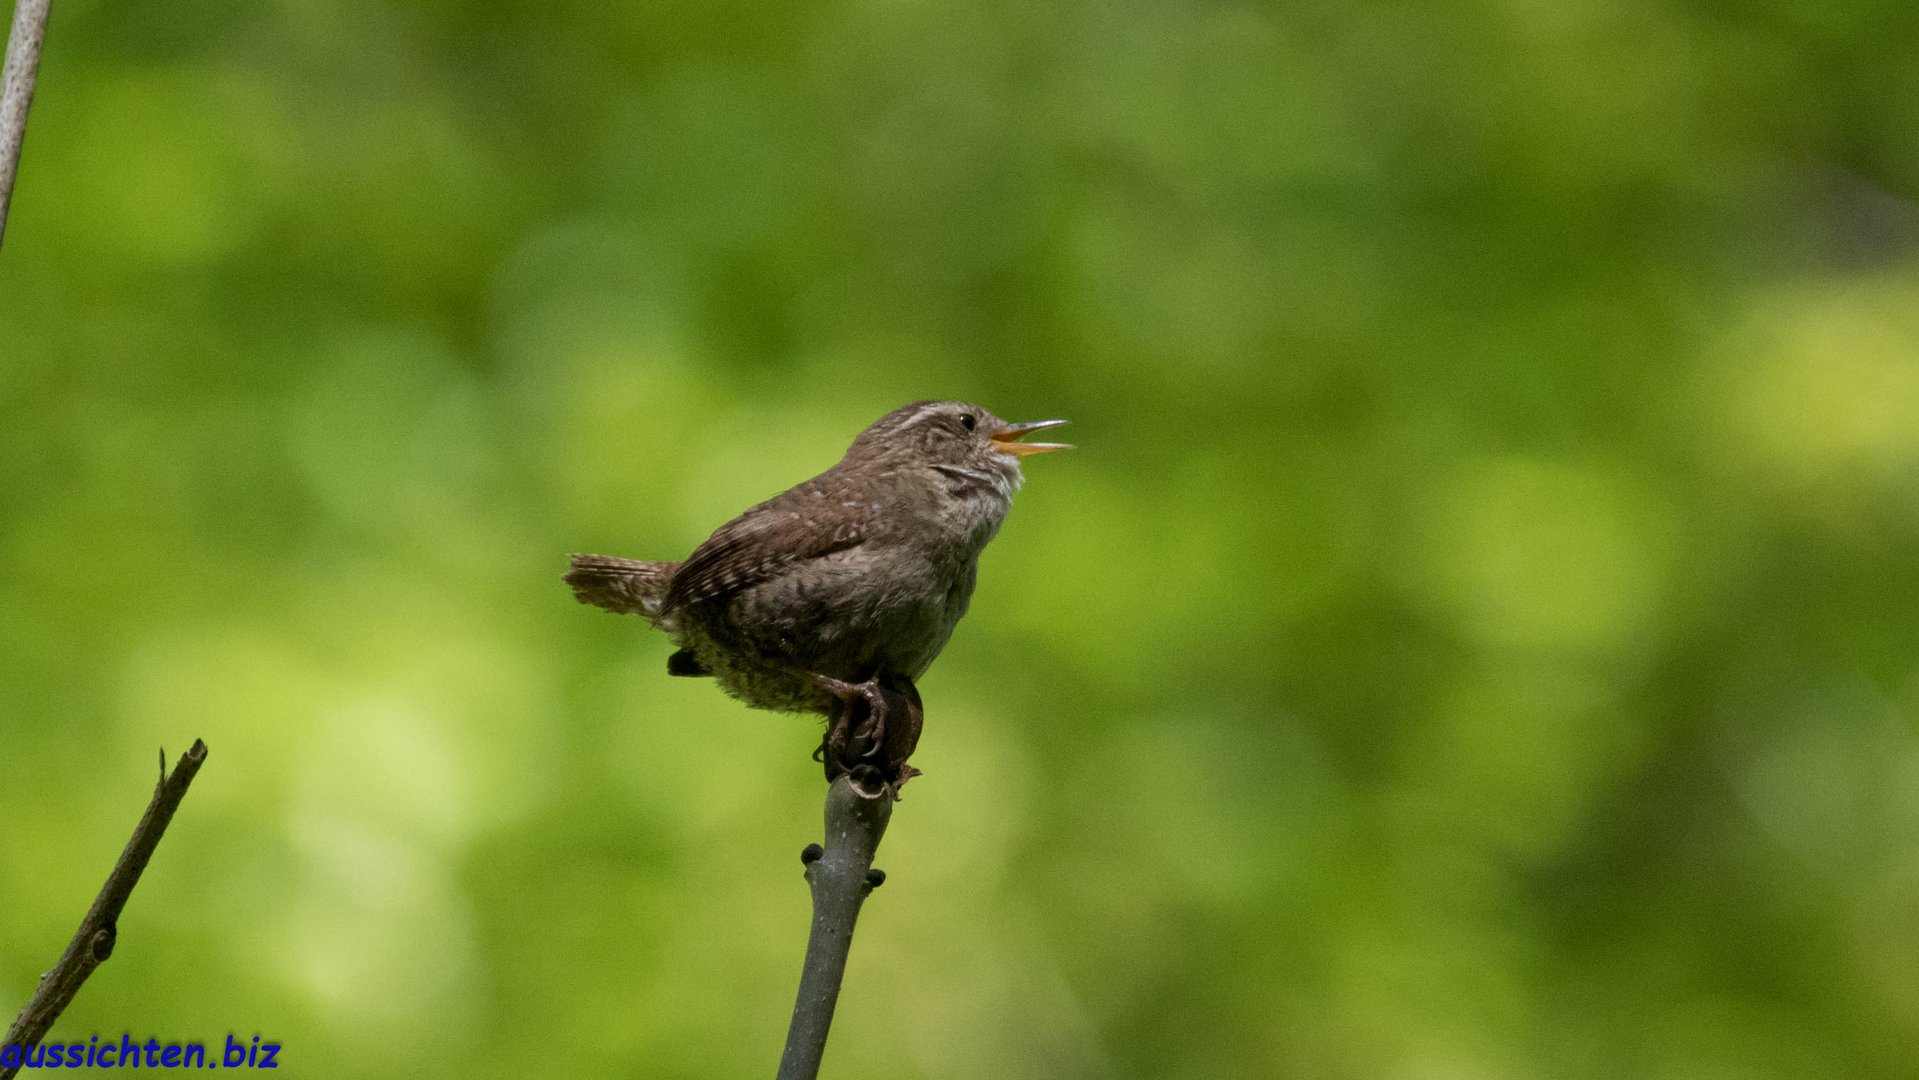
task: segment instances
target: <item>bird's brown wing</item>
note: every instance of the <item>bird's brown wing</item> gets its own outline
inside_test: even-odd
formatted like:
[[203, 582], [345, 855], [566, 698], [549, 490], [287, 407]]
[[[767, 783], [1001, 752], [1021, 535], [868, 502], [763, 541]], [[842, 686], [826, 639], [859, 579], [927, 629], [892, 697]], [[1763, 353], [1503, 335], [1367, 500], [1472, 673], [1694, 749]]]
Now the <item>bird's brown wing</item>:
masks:
[[861, 544], [867, 535], [860, 516], [824, 512], [825, 494], [814, 495], [816, 481], [809, 481], [752, 508], [719, 529], [691, 554], [672, 577], [663, 606], [668, 612], [690, 604], [717, 599], [767, 580], [792, 566]]

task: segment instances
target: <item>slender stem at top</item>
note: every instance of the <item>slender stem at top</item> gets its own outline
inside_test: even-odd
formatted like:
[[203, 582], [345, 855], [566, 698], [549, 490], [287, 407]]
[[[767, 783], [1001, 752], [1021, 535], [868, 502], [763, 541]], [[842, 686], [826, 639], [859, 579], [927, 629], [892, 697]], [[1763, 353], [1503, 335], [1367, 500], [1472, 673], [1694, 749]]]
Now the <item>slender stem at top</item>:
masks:
[[875, 771], [873, 777], [857, 780], [849, 773], [832, 782], [825, 802], [825, 847], [809, 846], [802, 858], [807, 861], [806, 877], [812, 894], [813, 917], [798, 994], [787, 1041], [777, 1076], [778, 1080], [814, 1080], [818, 1075], [845, 968], [857, 917], [864, 899], [884, 877], [870, 867], [890, 817], [894, 796], [890, 787], [880, 782]]

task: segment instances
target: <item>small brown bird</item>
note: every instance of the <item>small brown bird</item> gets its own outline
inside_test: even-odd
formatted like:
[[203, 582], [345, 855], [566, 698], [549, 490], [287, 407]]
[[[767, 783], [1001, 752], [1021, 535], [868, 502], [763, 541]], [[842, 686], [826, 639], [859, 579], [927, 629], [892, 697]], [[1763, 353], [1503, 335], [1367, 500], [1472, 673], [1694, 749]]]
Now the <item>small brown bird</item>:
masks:
[[834, 467], [746, 511], [719, 529], [682, 562], [655, 562], [576, 554], [564, 579], [580, 602], [639, 616], [668, 633], [679, 649], [667, 661], [669, 675], [712, 676], [727, 693], [758, 709], [822, 713], [830, 723], [819, 752], [829, 779], [865, 764], [896, 785], [918, 772], [906, 764], [920, 734], [921, 708], [915, 683], [939, 653], [966, 609], [975, 585], [978, 554], [997, 532], [1022, 481], [1021, 456], [1069, 448], [1064, 444], [1021, 442], [1022, 437], [1066, 422], [1007, 423], [981, 407], [949, 401], [920, 401], [895, 409], [864, 430]]

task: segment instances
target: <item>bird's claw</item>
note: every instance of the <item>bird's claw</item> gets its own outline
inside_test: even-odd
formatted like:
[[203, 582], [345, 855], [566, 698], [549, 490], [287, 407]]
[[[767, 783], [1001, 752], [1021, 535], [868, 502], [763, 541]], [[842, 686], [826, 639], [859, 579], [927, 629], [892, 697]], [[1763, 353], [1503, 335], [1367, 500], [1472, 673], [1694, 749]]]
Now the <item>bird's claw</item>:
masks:
[[858, 683], [816, 674], [816, 682], [839, 702], [829, 717], [828, 729], [813, 758], [823, 763], [829, 782], [841, 775], [866, 770], [876, 771], [885, 794], [897, 800], [899, 787], [921, 772], [906, 763], [917, 743], [924, 716], [918, 693], [910, 681], [903, 681], [903, 688], [887, 686], [877, 676]]

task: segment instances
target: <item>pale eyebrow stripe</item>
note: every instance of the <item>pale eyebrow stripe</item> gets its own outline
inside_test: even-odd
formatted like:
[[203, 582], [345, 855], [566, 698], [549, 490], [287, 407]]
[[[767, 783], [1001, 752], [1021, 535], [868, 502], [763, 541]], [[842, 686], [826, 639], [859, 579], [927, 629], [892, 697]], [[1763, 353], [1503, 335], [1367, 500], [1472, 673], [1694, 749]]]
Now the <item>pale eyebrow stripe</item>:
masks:
[[895, 430], [904, 430], [939, 412], [943, 403], [935, 402], [922, 407], [901, 423]]

